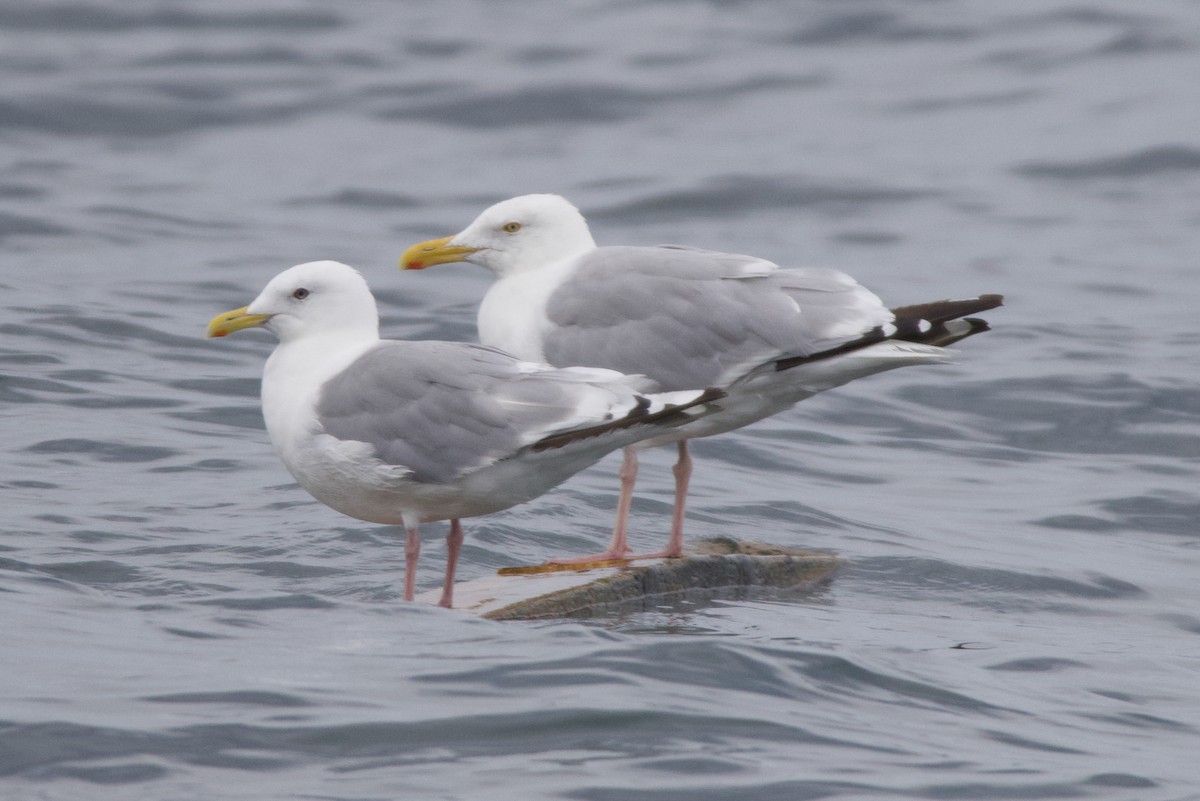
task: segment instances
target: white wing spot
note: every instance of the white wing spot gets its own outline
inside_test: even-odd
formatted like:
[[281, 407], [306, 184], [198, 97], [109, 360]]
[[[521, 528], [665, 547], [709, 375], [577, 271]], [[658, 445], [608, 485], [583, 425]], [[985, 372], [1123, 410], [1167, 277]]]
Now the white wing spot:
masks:
[[763, 277], [771, 274], [779, 269], [778, 265], [764, 259], [757, 259], [741, 264], [738, 270], [739, 277]]

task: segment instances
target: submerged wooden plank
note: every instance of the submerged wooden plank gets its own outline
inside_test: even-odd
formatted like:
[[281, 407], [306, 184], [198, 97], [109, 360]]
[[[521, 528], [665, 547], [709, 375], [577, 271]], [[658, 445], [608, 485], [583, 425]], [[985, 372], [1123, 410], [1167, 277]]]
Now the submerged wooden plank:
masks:
[[[805, 590], [828, 580], [839, 564], [832, 554], [784, 548], [758, 543], [722, 538], [697, 541], [683, 558], [597, 564], [586, 568], [551, 566], [503, 569], [498, 575], [460, 583], [455, 589], [455, 608], [497, 621], [588, 617], [654, 609], [663, 604], [686, 599], [709, 599], [741, 597], [754, 590]], [[421, 600], [437, 602], [438, 592], [427, 593]]]

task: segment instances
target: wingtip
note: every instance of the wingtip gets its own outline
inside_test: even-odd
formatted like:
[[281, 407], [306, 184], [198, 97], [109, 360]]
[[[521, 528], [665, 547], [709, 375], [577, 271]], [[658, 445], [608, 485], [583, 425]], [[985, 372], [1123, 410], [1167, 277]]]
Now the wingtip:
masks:
[[707, 387], [694, 402], [697, 406], [698, 405], [715, 401], [725, 398], [728, 394], [725, 390], [715, 387]]
[[993, 293], [979, 295], [978, 300], [985, 304], [989, 304], [980, 309], [981, 311], [1006, 305], [1004, 303], [1004, 295]]

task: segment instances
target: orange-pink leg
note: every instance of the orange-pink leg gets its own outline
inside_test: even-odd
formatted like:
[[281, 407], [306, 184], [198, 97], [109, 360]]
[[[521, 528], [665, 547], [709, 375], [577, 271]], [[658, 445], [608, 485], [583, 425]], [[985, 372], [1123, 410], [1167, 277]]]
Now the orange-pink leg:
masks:
[[613, 535], [609, 545], [604, 552], [579, 557], [550, 559], [549, 564], [569, 565], [618, 560], [627, 561], [640, 559], [675, 558], [683, 555], [683, 528], [687, 496], [692, 470], [692, 461], [686, 439], [678, 441], [678, 458], [673, 470], [675, 481], [675, 495], [670, 536], [665, 548], [654, 552], [635, 554], [630, 552], [627, 541], [627, 526], [638, 465], [636, 451], [632, 448], [626, 448], [620, 473], [621, 489]]
[[453, 587], [458, 558], [464, 538], [462, 528], [459, 519], [451, 519], [449, 532], [446, 539], [447, 543], [447, 564], [442, 595], [438, 605], [447, 608], [452, 608]]
[[605, 561], [624, 560], [630, 558], [627, 540], [628, 519], [631, 507], [634, 487], [638, 470], [638, 459], [636, 450], [630, 447], [624, 449], [622, 465], [619, 472], [620, 482], [620, 492], [613, 534], [608, 546], [603, 552], [576, 557], [556, 558], [548, 560], [547, 564], [570, 565]]
[[671, 531], [667, 546], [660, 551], [629, 556], [630, 559], [675, 558], [682, 556], [683, 550], [683, 529], [686, 501], [692, 470], [692, 461], [686, 440], [679, 440], [678, 445], [678, 458], [673, 470], [676, 486]]
[[405, 549], [406, 568], [404, 590], [404, 599], [411, 602], [414, 598], [416, 570], [420, 552], [420, 541], [418, 531], [418, 525], [414, 523], [406, 526], [407, 535]]

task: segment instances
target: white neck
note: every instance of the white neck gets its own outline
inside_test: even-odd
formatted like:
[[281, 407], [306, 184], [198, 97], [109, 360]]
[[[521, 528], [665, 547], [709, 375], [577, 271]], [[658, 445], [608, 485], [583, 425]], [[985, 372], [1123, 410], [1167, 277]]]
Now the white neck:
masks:
[[482, 344], [498, 348], [527, 361], [544, 362], [544, 336], [548, 326], [545, 310], [548, 299], [561, 282], [576, 268], [577, 262], [572, 258], [538, 269], [531, 269], [500, 277], [485, 296], [480, 306], [477, 319], [478, 334]]
[[332, 377], [343, 370], [379, 341], [378, 336], [365, 336], [363, 330], [335, 332], [318, 337], [300, 337], [279, 343], [265, 364], [262, 386], [263, 415], [268, 432], [276, 449], [287, 463], [286, 454], [294, 451], [317, 427], [315, 415], [316, 400], [322, 386]]

